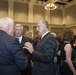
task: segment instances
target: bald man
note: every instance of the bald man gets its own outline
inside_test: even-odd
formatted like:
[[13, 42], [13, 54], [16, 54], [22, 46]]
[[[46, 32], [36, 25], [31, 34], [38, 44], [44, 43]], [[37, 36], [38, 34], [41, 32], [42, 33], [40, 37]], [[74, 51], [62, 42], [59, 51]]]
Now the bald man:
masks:
[[37, 45], [35, 49], [35, 51], [31, 43], [27, 42], [25, 44], [25, 48], [29, 50], [27, 51], [29, 51], [31, 55], [33, 60], [34, 60], [33, 68], [33, 72], [32, 75], [56, 75], [55, 66], [54, 61], [54, 57], [56, 50], [57, 45], [56, 40], [50, 33], [48, 29], [48, 22], [45, 20], [41, 20], [37, 22], [37, 25], [36, 28], [37, 26], [36, 30], [38, 31], [38, 34], [41, 38], [41, 40]]

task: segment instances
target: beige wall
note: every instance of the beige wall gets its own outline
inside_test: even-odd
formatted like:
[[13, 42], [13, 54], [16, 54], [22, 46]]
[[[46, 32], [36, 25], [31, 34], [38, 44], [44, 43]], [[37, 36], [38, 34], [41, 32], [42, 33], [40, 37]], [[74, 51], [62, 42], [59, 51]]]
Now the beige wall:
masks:
[[27, 22], [28, 20], [28, 4], [24, 3], [15, 2], [14, 5], [14, 20], [16, 21], [23, 22]]
[[76, 5], [74, 5], [70, 7], [65, 10], [65, 11], [66, 19], [65, 17], [66, 21], [66, 24], [71, 24], [76, 23]]
[[9, 2], [5, 1], [0, 0], [0, 18], [7, 16], [8, 16], [8, 3]]
[[54, 27], [51, 27], [51, 32], [53, 32], [57, 34], [58, 35], [62, 34], [64, 29], [65, 28], [60, 28], [56, 27], [58, 28]]
[[62, 25], [63, 19], [62, 10], [58, 9], [54, 10], [51, 10], [50, 13], [50, 23], [53, 24], [57, 24]]
[[[30, 31], [33, 32], [34, 32], [33, 29], [33, 28], [36, 24], [37, 21], [43, 19], [45, 19], [49, 21], [49, 24], [51, 28], [51, 29], [49, 30], [54, 32], [54, 30], [57, 34], [62, 33], [62, 28], [65, 27], [61, 24], [63, 24], [63, 11], [60, 9], [52, 10], [48, 12], [44, 9], [44, 6], [35, 5], [31, 4], [30, 6], [30, 10], [29, 7], [29, 4], [25, 3], [14, 2], [13, 4], [12, 13], [13, 11], [12, 17], [13, 15], [13, 19], [16, 23], [17, 22], [24, 24], [26, 26], [28, 26]], [[65, 22], [67, 26], [66, 27], [70, 25], [72, 27], [70, 27], [74, 32], [76, 36], [76, 29], [75, 31], [76, 27], [75, 28], [76, 24], [76, 5], [74, 5], [70, 7], [65, 9], [65, 14], [64, 12], [65, 17], [64, 17], [66, 22]], [[9, 7], [11, 6], [12, 7], [11, 3], [10, 6], [8, 2], [9, 1], [0, 0], [0, 18], [3, 17], [7, 16], [11, 17], [8, 15], [9, 11]], [[73, 28], [72, 26], [73, 24]], [[31, 6], [32, 5], [34, 6]], [[30, 14], [29, 12], [30, 11]], [[29, 16], [30, 15], [32, 16]], [[31, 20], [28, 20], [29, 19]]]
[[[63, 19], [63, 15], [62, 10], [59, 9], [53, 10], [50, 11], [50, 14], [46, 13], [46, 9], [45, 11], [44, 6], [34, 5], [33, 6], [33, 11], [32, 9], [33, 13], [33, 22], [35, 23], [37, 21], [41, 19], [46, 19], [46, 15], [49, 15], [50, 17], [50, 22], [48, 23], [53, 24], [57, 25], [55, 24], [59, 25], [62, 25]], [[23, 22], [28, 22], [28, 19], [29, 7], [27, 3], [24, 3], [14, 2], [13, 7], [14, 7], [13, 12], [13, 17], [14, 21]], [[71, 24], [76, 23], [76, 9], [75, 11], [76, 5], [74, 5], [70, 7], [65, 9], [65, 16], [66, 24]], [[8, 9], [9, 4], [8, 6], [8, 1], [0, 0], [0, 17], [8, 16], [8, 11], [9, 7]]]
[[35, 5], [33, 7], [33, 21], [36, 22], [39, 20], [44, 19], [45, 19], [45, 10], [43, 6]]

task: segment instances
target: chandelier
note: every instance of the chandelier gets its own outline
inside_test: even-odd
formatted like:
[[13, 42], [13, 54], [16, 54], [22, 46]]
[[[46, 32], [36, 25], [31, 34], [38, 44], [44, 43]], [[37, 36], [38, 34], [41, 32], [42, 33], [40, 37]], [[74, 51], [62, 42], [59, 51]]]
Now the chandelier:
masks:
[[54, 10], [58, 7], [53, 3], [48, 3], [45, 7], [46, 10]]

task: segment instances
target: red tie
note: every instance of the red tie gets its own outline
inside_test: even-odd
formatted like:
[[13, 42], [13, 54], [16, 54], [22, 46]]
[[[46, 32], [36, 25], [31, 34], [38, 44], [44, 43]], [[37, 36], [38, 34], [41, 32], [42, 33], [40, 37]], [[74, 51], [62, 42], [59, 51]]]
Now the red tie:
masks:
[[40, 42], [42, 38], [40, 36], [38, 43], [37, 44], [39, 44], [39, 42]]

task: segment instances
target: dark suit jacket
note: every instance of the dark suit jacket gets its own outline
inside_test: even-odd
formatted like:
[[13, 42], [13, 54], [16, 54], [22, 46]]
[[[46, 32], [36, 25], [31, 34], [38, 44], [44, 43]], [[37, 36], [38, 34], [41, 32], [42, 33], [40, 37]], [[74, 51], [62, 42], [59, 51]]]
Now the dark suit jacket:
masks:
[[18, 40], [15, 38], [9, 35], [5, 32], [1, 30], [0, 31], [0, 75], [21, 75], [19, 70], [23, 70], [27, 68], [27, 65], [28, 61], [24, 56], [19, 44]]
[[27, 59], [30, 59], [30, 54], [27, 49], [24, 48], [23, 50], [24, 44], [24, 43], [29, 42], [33, 44], [33, 40], [29, 38], [22, 36], [22, 39], [20, 44], [22, 48], [23, 52]]
[[55, 38], [54, 38], [50, 33], [46, 34], [40, 42], [40, 44], [39, 42], [35, 50], [32, 54], [32, 59], [34, 60], [33, 71], [32, 75], [55, 75], [56, 71], [55, 73], [54, 59], [55, 52], [57, 45]]
[[[31, 75], [32, 73], [32, 68], [30, 59], [31, 59], [30, 53], [29, 53], [27, 49], [22, 49], [25, 57], [28, 59], [28, 65], [26, 70], [22, 71], [21, 70], [22, 75]], [[20, 44], [22, 48], [24, 47], [24, 43], [27, 42], [29, 42], [33, 44], [33, 40], [29, 38], [23, 36], [22, 39], [21, 44]]]

